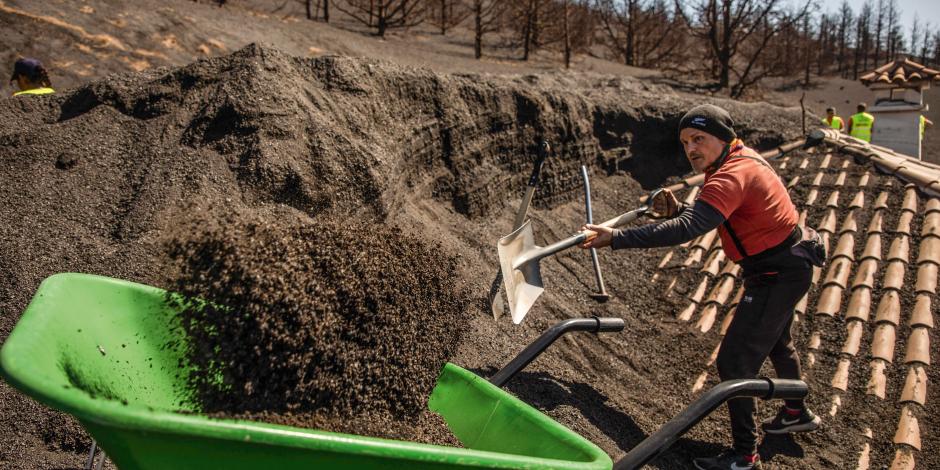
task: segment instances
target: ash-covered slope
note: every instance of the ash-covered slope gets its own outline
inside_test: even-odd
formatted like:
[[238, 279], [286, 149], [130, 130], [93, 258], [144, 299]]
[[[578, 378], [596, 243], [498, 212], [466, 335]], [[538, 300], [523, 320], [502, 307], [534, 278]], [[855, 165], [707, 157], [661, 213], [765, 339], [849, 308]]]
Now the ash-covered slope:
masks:
[[[546, 139], [556, 147], [534, 204], [555, 227], [540, 229], [539, 238], [562, 236], [579, 224], [575, 203], [581, 196], [578, 166], [588, 164], [597, 181], [598, 211], [628, 210], [642, 190], [622, 174], [626, 171], [648, 188], [687, 169], [675, 136], [676, 123], [684, 110], [698, 103], [631, 79], [583, 75], [535, 75], [512, 77], [444, 75], [367, 60], [333, 57], [301, 59], [255, 44], [229, 56], [200, 61], [185, 67], [114, 76], [53, 96], [0, 100], [0, 299], [0, 339], [6, 337], [41, 280], [56, 272], [80, 270], [167, 287], [169, 272], [163, 233], [189, 217], [183, 208], [193, 201], [221, 208], [281, 204], [294, 208], [297, 218], [327, 215], [348, 220], [351, 234], [377, 223], [396, 224], [415, 236], [433, 238], [451, 252], [464, 254], [463, 276], [482, 301], [496, 267], [494, 241], [505, 233], [539, 140]], [[4, 385], [0, 385], [0, 439], [11, 444], [0, 449], [0, 463], [17, 468], [43, 468], [76, 464], [82, 457], [59, 449], [83, 451], [88, 441], [74, 439], [80, 430]], [[477, 367], [466, 351], [480, 351], [479, 363], [493, 364], [518, 349], [519, 341], [562, 314], [558, 299], [578, 295], [586, 286], [557, 286], [540, 301], [549, 314], [518, 329], [493, 325], [486, 311], [472, 312], [463, 358], [468, 366]], [[732, 111], [747, 142], [757, 146], [778, 144], [800, 131], [796, 111], [720, 101]], [[608, 274], [613, 285], [632, 285], [636, 267]], [[567, 216], [554, 221], [547, 214]]]

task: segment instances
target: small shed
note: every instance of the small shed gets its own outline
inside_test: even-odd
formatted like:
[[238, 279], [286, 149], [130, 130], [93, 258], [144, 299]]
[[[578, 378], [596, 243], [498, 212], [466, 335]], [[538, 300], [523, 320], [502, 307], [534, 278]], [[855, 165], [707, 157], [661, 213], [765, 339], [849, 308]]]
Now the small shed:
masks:
[[940, 75], [940, 71], [928, 68], [906, 58], [893, 61], [861, 76], [860, 81], [875, 93], [874, 104], [867, 109], [875, 118], [872, 136], [872, 144], [883, 146], [902, 154], [921, 159], [921, 143], [920, 118], [928, 109], [923, 98], [924, 91], [930, 88], [930, 83]]

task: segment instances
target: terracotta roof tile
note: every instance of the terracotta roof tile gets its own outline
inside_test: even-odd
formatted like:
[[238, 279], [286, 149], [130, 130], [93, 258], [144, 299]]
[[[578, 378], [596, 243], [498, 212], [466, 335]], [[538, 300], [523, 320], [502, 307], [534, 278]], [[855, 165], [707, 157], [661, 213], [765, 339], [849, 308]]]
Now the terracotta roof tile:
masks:
[[913, 218], [914, 214], [913, 212], [904, 211], [899, 218], [897, 228], [893, 231], [898, 234], [911, 235], [911, 222]]
[[704, 308], [698, 321], [695, 326], [703, 333], [704, 333], [710, 330], [714, 324], [719, 308], [718, 304], [710, 303]]
[[787, 168], [789, 163], [791, 159], [791, 155], [790, 157], [789, 155], [781, 159], [779, 166], [778, 164], [778, 169], [782, 170]]
[[873, 205], [873, 209], [877, 210], [884, 209], [888, 207], [887, 203], [888, 195], [888, 191], [882, 191], [877, 197]]
[[706, 260], [703, 265], [702, 271], [715, 277], [718, 273], [721, 265], [725, 258], [724, 250], [713, 250], [712, 252]]
[[813, 350], [818, 350], [821, 345], [821, 336], [819, 332], [813, 332], [808, 343], [807, 348]]
[[853, 290], [847, 307], [845, 313], [846, 319], [857, 319], [863, 321], [867, 321], [869, 317], [871, 308], [871, 289], [866, 287], [860, 287]]
[[930, 212], [925, 216], [922, 228], [921, 235], [924, 237], [940, 237], [940, 212]]
[[864, 331], [864, 323], [860, 321], [849, 321], [846, 326], [847, 332], [847, 336], [841, 352], [852, 356], [857, 355], [862, 335]]
[[907, 263], [909, 259], [909, 237], [907, 236], [901, 235], [894, 238], [889, 248], [887, 260], [891, 261], [895, 260]]
[[742, 282], [742, 284], [738, 289], [736, 293], [729, 304], [729, 305], [734, 306], [738, 304], [743, 296], [744, 291], [745, 287]]
[[798, 219], [798, 224], [802, 226], [806, 226], [806, 220], [808, 216], [808, 212], [804, 209], [804, 210], [800, 211]]
[[872, 357], [883, 360], [889, 363], [893, 361], [896, 336], [896, 328], [890, 323], [880, 323], [875, 328], [872, 340]]
[[897, 449], [894, 458], [889, 469], [890, 470], [915, 470], [915, 460], [912, 454], [907, 449]]
[[919, 294], [918, 296], [909, 322], [909, 326], [914, 327], [919, 327], [934, 328], [934, 323], [931, 307], [931, 297], [926, 294]]
[[860, 177], [858, 182], [857, 185], [859, 187], [867, 187], [870, 181], [871, 176], [870, 172], [866, 170], [864, 174]]
[[719, 334], [722, 336], [726, 335], [727, 330], [730, 326], [732, 320], [736, 311], [736, 306], [735, 308], [730, 309], [723, 319], [721, 325]]
[[711, 247], [717, 237], [718, 233], [717, 230], [711, 230], [711, 231], [703, 235], [697, 243], [692, 246], [701, 248], [707, 252]]
[[882, 258], [882, 252], [881, 235], [878, 233], [873, 233], [868, 236], [866, 244], [860, 259], [864, 260], [871, 259], [879, 262]]
[[808, 158], [804, 158], [801, 162], [799, 166], [799, 169], [805, 169], [807, 168], [809, 164], [809, 160]]
[[874, 360], [870, 362], [871, 369], [871, 373], [869, 381], [866, 387], [866, 393], [877, 397], [883, 399], [885, 398], [886, 380], [885, 372], [886, 364], [883, 360]]
[[834, 259], [840, 257], [844, 257], [850, 260], [854, 260], [854, 236], [852, 232], [845, 232], [839, 237], [837, 245], [832, 257]]
[[878, 305], [875, 321], [876, 323], [887, 322], [897, 326], [900, 322], [900, 316], [901, 310], [900, 297], [897, 291], [891, 290], [883, 290], [884, 293], [881, 298]]
[[872, 258], [866, 258], [859, 264], [851, 287], [854, 289], [864, 287], [871, 289], [874, 288], [874, 278], [878, 270], [878, 261]]
[[879, 67], [872, 71], [865, 73], [859, 77], [863, 84], [868, 85], [875, 83], [902, 84], [910, 82], [929, 81], [934, 79], [940, 72], [905, 58], [895, 60]]
[[730, 276], [737, 277], [740, 271], [740, 265], [730, 260], [727, 260], [724, 266], [720, 272], [718, 276]]
[[898, 169], [895, 173], [895, 176], [905, 181], [912, 183], [920, 188], [928, 187], [932, 184], [937, 182], [940, 177], [937, 170], [923, 166], [924, 165], [910, 161], [906, 161], [901, 163]]
[[805, 314], [808, 304], [808, 294], [805, 294], [797, 304], [794, 308], [795, 312], [799, 314]]
[[[822, 269], [819, 267], [814, 266], [813, 269], [812, 284], [814, 285], [818, 284], [821, 275]], [[829, 244], [827, 242], [823, 244], [826, 246]]]
[[848, 258], [840, 257], [832, 260], [823, 285], [835, 284], [843, 288], [847, 287], [848, 278], [850, 273], [852, 263]]
[[900, 290], [903, 284], [905, 272], [905, 265], [903, 262], [895, 260], [888, 263], [884, 276], [882, 284], [882, 289], [893, 289]]
[[940, 264], [940, 238], [932, 237], [924, 237], [920, 244], [917, 264], [928, 263]]
[[921, 363], [925, 365], [930, 365], [929, 329], [921, 327], [917, 327], [912, 329], [908, 338], [906, 352], [904, 360], [905, 364], [917, 363]]
[[704, 277], [699, 284], [696, 289], [689, 298], [694, 302], [697, 303], [701, 302], [703, 300], [707, 287], [709, 279], [708, 277]]
[[673, 257], [674, 255], [674, 250], [669, 250], [660, 262], [656, 268], [660, 269], [664, 268]]
[[835, 182], [834, 181], [834, 186], [839, 187], [844, 186], [846, 180], [847, 174], [845, 171], [840, 171], [837, 176], [837, 178]]
[[901, 207], [903, 211], [917, 212], [917, 198], [916, 189], [912, 187], [908, 187], [905, 192], [905, 195]]
[[786, 185], [787, 189], [791, 189], [796, 186], [799, 182], [800, 180], [800, 176], [798, 175], [793, 177], [792, 177], [788, 183]]
[[838, 393], [834, 393], [832, 396], [832, 402], [829, 413], [830, 417], [835, 417], [839, 409], [842, 405], [841, 395]]
[[709, 303], [716, 303], [723, 306], [733, 292], [734, 286], [734, 277], [730, 276], [723, 276], [717, 284], [712, 290], [706, 300]]
[[849, 167], [850, 163], [848, 159], [843, 159], [841, 164], [841, 168], [843, 169], [847, 169]]
[[824, 232], [835, 233], [837, 215], [834, 209], [829, 209], [826, 214], [822, 221], [819, 225], [817, 229], [820, 232]]
[[812, 187], [816, 187], [820, 186], [824, 177], [825, 173], [826, 172], [820, 171], [815, 174], [815, 175], [813, 180], [811, 184]]
[[706, 250], [700, 247], [690, 247], [689, 254], [683, 263], [683, 266], [688, 267], [692, 266], [701, 262]]
[[698, 303], [693, 301], [681, 312], [678, 314], [677, 318], [682, 321], [688, 321], [691, 319], [698, 307]]
[[840, 208], [838, 203], [840, 195], [839, 191], [835, 189], [829, 196], [826, 203], [827, 207], [835, 209]]
[[838, 363], [836, 371], [831, 382], [831, 386], [836, 389], [843, 391], [847, 390], [849, 369], [851, 364], [850, 360], [846, 358], [841, 358]]
[[819, 167], [820, 169], [824, 169], [828, 168], [831, 162], [832, 156], [831, 152], [824, 155], [824, 156], [820, 163]]
[[851, 202], [850, 201], [849, 208], [852, 209], [860, 209], [864, 208], [865, 202], [865, 194], [863, 190], [859, 190], [856, 194]]
[[858, 461], [855, 470], [868, 470], [870, 466], [870, 453], [871, 447], [870, 443], [866, 442], [862, 444], [862, 449], [860, 452]]
[[894, 444], [905, 444], [910, 446], [917, 450], [921, 450], [921, 440], [919, 427], [917, 419], [907, 405], [902, 406], [901, 414], [897, 430], [893, 440]]
[[924, 406], [926, 399], [927, 377], [924, 367], [921, 365], [914, 365], [909, 368], [907, 377], [901, 393], [900, 402], [914, 402]]
[[917, 273], [915, 285], [915, 292], [922, 293], [936, 294], [936, 290], [938, 281], [938, 265], [931, 263], [924, 263], [919, 266]]
[[879, 210], [872, 215], [868, 228], [867, 232], [870, 234], [879, 233], [883, 233], [882, 224], [883, 226], [883, 211]]
[[839, 312], [843, 289], [842, 287], [833, 284], [825, 287], [819, 297], [817, 304], [816, 315], [822, 315], [834, 316]]
[[815, 203], [818, 198], [819, 190], [815, 187], [810, 189], [808, 193], [807, 198], [805, 204], [807, 206], [811, 206]]
[[856, 210], [851, 210], [846, 216], [840, 228], [839, 233], [841, 234], [847, 232], [857, 232], [858, 228], [856, 220]]
[[708, 376], [708, 372], [706, 371], [700, 374], [697, 378], [692, 387], [691, 391], [694, 393], [702, 389], [703, 388]]
[[940, 212], [940, 198], [933, 197], [935, 198], [929, 198], [926, 203], [925, 208], [925, 212], [929, 214], [933, 212]]

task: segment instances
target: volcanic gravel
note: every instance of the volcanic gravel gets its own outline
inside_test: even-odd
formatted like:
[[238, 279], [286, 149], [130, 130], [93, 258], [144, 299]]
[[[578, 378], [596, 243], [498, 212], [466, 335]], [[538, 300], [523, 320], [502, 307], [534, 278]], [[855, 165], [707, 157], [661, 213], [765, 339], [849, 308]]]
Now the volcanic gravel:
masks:
[[[178, 302], [172, 295], [169, 301], [183, 304], [182, 323], [191, 341], [187, 352], [193, 368], [189, 379], [205, 411], [222, 416], [256, 417], [268, 421], [383, 437], [413, 439], [426, 435], [432, 442], [449, 443], [443, 423], [425, 418], [427, 400], [443, 365], [453, 355], [460, 338], [470, 299], [464, 284], [458, 280], [456, 259], [441, 254], [436, 247], [407, 236], [394, 227], [360, 225], [286, 215], [279, 217], [237, 210], [189, 224], [191, 233], [170, 242], [169, 255], [180, 265], [181, 273], [174, 283], [174, 290], [195, 301]], [[438, 426], [438, 433], [410, 430], [417, 423]]]

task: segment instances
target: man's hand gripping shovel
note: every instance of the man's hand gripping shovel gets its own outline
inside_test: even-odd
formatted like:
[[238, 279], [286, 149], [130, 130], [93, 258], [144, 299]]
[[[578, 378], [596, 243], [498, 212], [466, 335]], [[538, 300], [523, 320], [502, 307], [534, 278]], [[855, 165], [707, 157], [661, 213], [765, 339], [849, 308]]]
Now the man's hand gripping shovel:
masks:
[[[498, 241], [497, 248], [503, 280], [514, 324], [519, 324], [544, 290], [539, 265], [541, 259], [593, 239], [597, 236], [596, 232], [588, 230], [581, 231], [567, 238], [544, 247], [536, 246], [530, 219], [520, 227]], [[649, 209], [648, 204], [599, 224], [604, 227], [617, 228], [633, 221], [645, 214]], [[659, 189], [650, 194], [646, 201], [652, 201], [662, 189]]]

